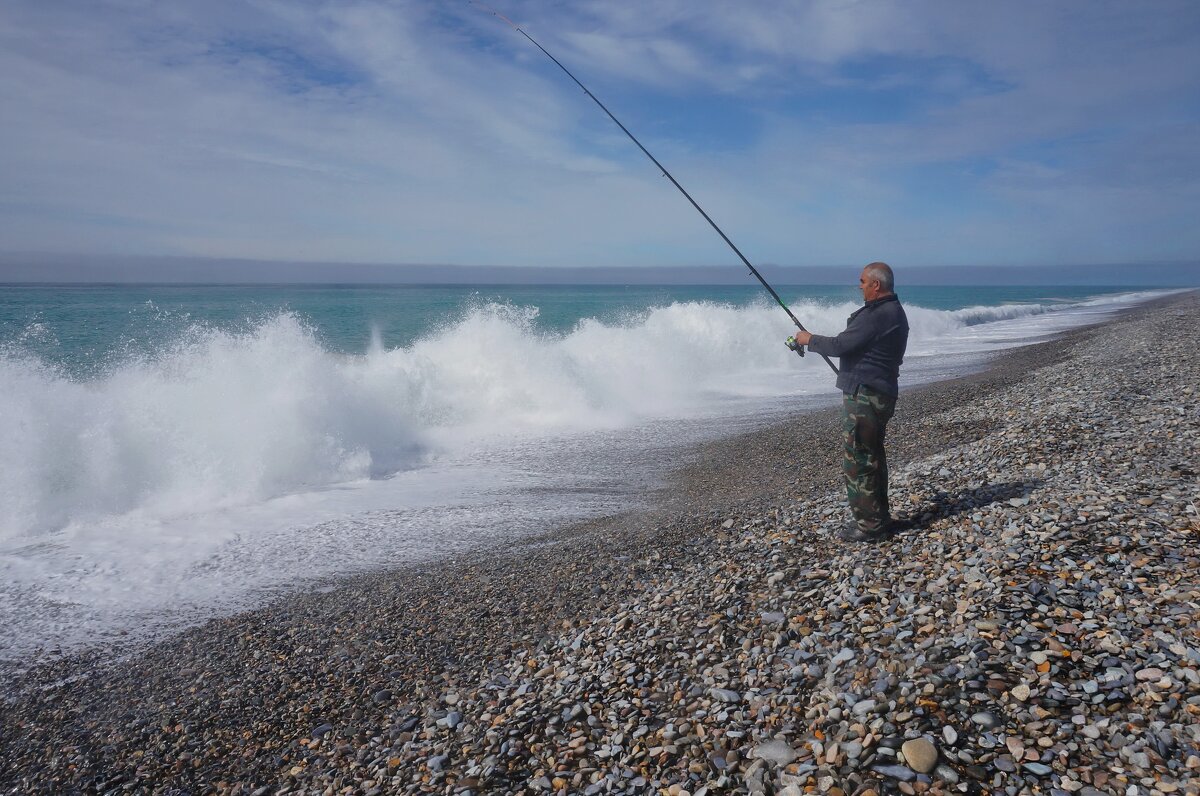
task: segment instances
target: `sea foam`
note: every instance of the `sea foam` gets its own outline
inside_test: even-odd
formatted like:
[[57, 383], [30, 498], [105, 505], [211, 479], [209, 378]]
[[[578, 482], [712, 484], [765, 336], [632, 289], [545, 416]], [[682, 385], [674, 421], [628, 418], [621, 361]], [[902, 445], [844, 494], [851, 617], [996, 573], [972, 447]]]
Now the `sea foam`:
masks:
[[[652, 458], [676, 442], [722, 433], [748, 416], [835, 397], [833, 376], [819, 356], [795, 357], [781, 343], [794, 330], [776, 306], [679, 302], [611, 320], [584, 319], [562, 333], [540, 329], [535, 307], [478, 302], [406, 346], [387, 347], [378, 331], [362, 355], [337, 354], [322, 343], [320, 331], [292, 312], [270, 314], [233, 331], [185, 321], [173, 337], [152, 348], [130, 349], [87, 376], [68, 374], [13, 342], [0, 350], [0, 659], [12, 659], [44, 645], [88, 646], [112, 631], [140, 633], [252, 604], [264, 590], [286, 589], [318, 577], [410, 561], [628, 506], [661, 468]], [[913, 332], [903, 380], [951, 376], [953, 353], [974, 356], [1090, 320], [1122, 303], [1098, 300], [1059, 306], [1032, 304], [943, 311], [907, 305]], [[813, 331], [837, 333], [858, 305], [797, 302], [791, 307]]]
[[[406, 347], [386, 349], [377, 338], [364, 355], [346, 356], [323, 349], [318, 332], [292, 313], [274, 314], [238, 333], [191, 324], [160, 350], [121, 357], [93, 379], [78, 380], [15, 348], [0, 349], [0, 462], [0, 539], [34, 535], [104, 516], [136, 510], [167, 516], [255, 502], [284, 494], [389, 474], [419, 465], [441, 445], [469, 445], [476, 436], [619, 427], [643, 418], [701, 413], [731, 398], [809, 393], [833, 389], [823, 362], [811, 355], [802, 360], [787, 354], [780, 343], [791, 331], [786, 316], [767, 304], [743, 306], [690, 302], [669, 304], [612, 324], [586, 318], [565, 335], [537, 331], [536, 308], [483, 303]], [[913, 353], [932, 352], [970, 328], [1054, 312], [1051, 305], [1024, 304], [945, 311], [909, 306]], [[835, 333], [857, 306], [798, 303], [792, 307], [811, 329]]]

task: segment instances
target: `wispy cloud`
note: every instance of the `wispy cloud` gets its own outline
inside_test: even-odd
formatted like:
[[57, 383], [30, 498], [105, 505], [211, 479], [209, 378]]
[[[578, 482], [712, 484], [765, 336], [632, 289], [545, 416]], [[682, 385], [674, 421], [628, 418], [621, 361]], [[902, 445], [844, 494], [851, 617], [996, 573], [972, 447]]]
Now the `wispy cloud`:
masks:
[[[632, 146], [548, 60], [502, 23], [465, 3], [356, 1], [297, 3], [259, 0], [182, 4], [14, 1], [0, 7], [0, 246], [10, 249], [338, 260], [576, 265], [725, 262], [723, 246]], [[957, 2], [606, 2], [563, 4], [516, 0], [502, 11], [528, 29], [603, 98], [756, 259], [788, 264], [852, 262], [881, 257], [914, 263], [1100, 261], [1200, 257], [1200, 156], [1193, 144], [1200, 122], [1200, 10], [1192, 3], [1035, 2], [969, 7]]]

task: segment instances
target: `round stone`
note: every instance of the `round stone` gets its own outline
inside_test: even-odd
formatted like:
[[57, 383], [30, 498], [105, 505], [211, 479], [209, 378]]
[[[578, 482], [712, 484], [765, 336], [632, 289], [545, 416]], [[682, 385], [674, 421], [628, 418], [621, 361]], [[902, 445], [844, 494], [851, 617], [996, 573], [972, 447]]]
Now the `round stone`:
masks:
[[936, 746], [926, 738], [917, 738], [905, 742], [902, 746], [901, 750], [910, 768], [920, 773], [928, 773], [933, 770], [937, 763], [938, 753]]
[[1000, 720], [993, 714], [989, 712], [977, 712], [971, 716], [971, 720], [976, 724], [986, 729], [991, 729], [999, 726]]

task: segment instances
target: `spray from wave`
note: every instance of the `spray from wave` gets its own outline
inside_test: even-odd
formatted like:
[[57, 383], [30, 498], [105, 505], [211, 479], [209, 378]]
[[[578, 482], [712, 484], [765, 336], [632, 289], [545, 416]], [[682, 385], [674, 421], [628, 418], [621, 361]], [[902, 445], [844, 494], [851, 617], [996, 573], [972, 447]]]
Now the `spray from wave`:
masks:
[[[407, 347], [386, 349], [376, 331], [365, 354], [351, 357], [325, 350], [316, 331], [292, 313], [274, 314], [238, 332], [190, 324], [173, 342], [152, 353], [127, 353], [92, 379], [73, 378], [13, 345], [0, 350], [0, 418], [0, 539], [28, 538], [99, 518], [138, 512], [164, 517], [255, 503], [272, 497], [391, 474], [418, 465], [444, 445], [468, 446], [477, 435], [517, 435], [552, 430], [619, 428], [642, 418], [689, 415], [734, 397], [831, 390], [820, 359], [783, 356], [781, 341], [790, 331], [786, 318], [766, 304], [743, 306], [692, 302], [670, 304], [615, 323], [586, 318], [564, 335], [536, 329], [536, 308], [482, 303]], [[1028, 304], [940, 311], [908, 306], [916, 344], [950, 337], [968, 327], [1049, 312], [1046, 305]], [[856, 305], [795, 304], [793, 309], [814, 330], [839, 330]]]
[[170, 514], [251, 502], [290, 490], [365, 477], [386, 468], [400, 466], [416, 441], [395, 387], [322, 351], [309, 330], [292, 315], [280, 315], [243, 334], [193, 328], [163, 352], [126, 359], [98, 378], [78, 383], [39, 361], [9, 354], [0, 358], [0, 378], [7, 386], [0, 400], [0, 415], [5, 417], [0, 455], [9, 465], [0, 470], [3, 535], [61, 527], [73, 521], [138, 510]]

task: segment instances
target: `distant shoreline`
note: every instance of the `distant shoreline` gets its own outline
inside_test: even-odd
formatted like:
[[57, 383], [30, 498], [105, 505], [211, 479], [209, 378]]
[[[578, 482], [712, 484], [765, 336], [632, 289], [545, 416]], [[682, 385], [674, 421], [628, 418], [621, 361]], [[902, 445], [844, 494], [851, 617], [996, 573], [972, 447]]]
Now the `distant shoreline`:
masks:
[[[91, 282], [0, 282], [0, 288], [303, 288], [332, 289], [397, 288], [463, 289], [478, 288], [616, 288], [627, 287], [650, 288], [730, 288], [745, 287], [749, 293], [762, 290], [757, 284], [733, 283], [648, 282], [644, 283], [558, 282], [358, 282]], [[1056, 288], [1106, 291], [1135, 292], [1146, 290], [1186, 290], [1192, 287], [1151, 284], [985, 284], [918, 284], [909, 286], [922, 288], [1037, 289], [1051, 290]], [[775, 284], [782, 288], [818, 288], [842, 286], [841, 282], [781, 282]]]
[[[398, 285], [421, 284], [444, 285], [722, 285], [757, 284], [741, 265], [535, 267], [510, 265], [388, 264], [320, 262], [283, 262], [259, 260], [176, 257], [0, 253], [0, 285], [28, 284], [183, 284], [194, 285], [293, 284]], [[957, 286], [1200, 287], [1200, 262], [1153, 262], [1116, 264], [927, 266], [895, 263], [900, 284]], [[788, 266], [766, 263], [759, 268], [768, 282], [781, 285], [830, 285], [853, 284], [861, 265]]]

